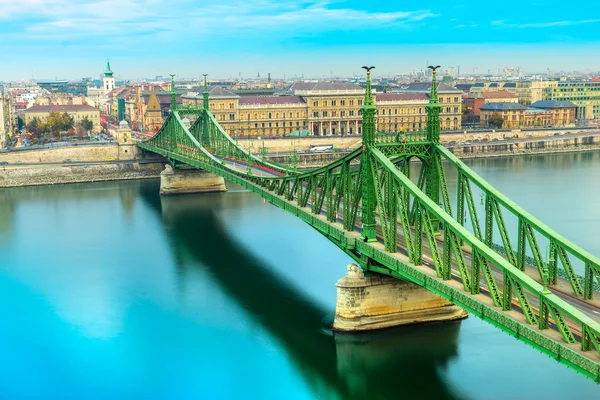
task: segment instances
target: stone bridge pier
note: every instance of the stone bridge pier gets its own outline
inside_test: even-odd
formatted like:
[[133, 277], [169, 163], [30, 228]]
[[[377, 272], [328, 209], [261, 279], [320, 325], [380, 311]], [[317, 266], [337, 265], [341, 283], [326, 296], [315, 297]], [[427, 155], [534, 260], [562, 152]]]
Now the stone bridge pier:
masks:
[[223, 192], [227, 190], [223, 178], [215, 174], [203, 170], [192, 168], [188, 168], [174, 169], [170, 164], [166, 164], [164, 172], [163, 170], [160, 175], [160, 195], [167, 195], [199, 193], [218, 192]]
[[336, 309], [333, 330], [338, 331], [366, 331], [405, 325], [410, 325], [433, 322], [450, 321], [466, 318], [469, 314], [459, 307], [429, 291], [411, 282], [401, 280], [384, 275], [369, 272], [365, 273], [356, 264], [349, 264], [348, 273], [336, 283], [337, 291]]

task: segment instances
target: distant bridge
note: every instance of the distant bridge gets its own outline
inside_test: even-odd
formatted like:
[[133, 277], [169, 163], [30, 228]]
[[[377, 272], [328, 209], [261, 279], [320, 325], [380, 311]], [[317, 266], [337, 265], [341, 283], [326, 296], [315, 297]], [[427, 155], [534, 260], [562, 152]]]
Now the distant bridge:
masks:
[[[600, 260], [552, 230], [491, 186], [440, 144], [440, 108], [434, 71], [425, 133], [377, 132], [369, 71], [362, 114], [362, 147], [323, 167], [305, 173], [274, 164], [252, 155], [225, 133], [208, 109], [208, 91], [205, 83], [203, 108], [178, 108], [172, 103], [172, 112], [154, 137], [138, 144], [140, 148], [165, 156], [175, 167], [186, 165], [212, 172], [255, 193], [275, 205], [295, 215], [315, 228], [356, 261], [363, 269], [411, 281], [433, 292], [592, 379], [600, 383], [600, 335], [598, 287], [594, 280], [600, 280]], [[443, 160], [447, 161], [458, 177], [456, 206], [452, 208]], [[478, 213], [473, 192], [475, 186], [482, 194], [484, 213]], [[516, 232], [509, 230], [505, 221], [506, 214], [518, 221]], [[182, 122], [183, 117], [197, 118], [189, 128]], [[419, 169], [418, 180], [411, 180], [411, 171], [414, 167]], [[576, 274], [575, 265], [583, 271], [582, 277]], [[545, 243], [548, 249], [547, 255], [542, 250]], [[416, 157], [421, 163], [411, 163]]]

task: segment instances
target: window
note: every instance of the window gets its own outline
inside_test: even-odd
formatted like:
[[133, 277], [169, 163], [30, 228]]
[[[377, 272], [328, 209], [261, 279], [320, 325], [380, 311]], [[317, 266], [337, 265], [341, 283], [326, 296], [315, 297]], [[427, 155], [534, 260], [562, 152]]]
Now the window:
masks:
[[454, 97], [454, 102], [458, 102], [459, 100], [459, 98], [458, 97]]
[[385, 111], [387, 110], [383, 109], [380, 111], [382, 111], [381, 114], [384, 115], [385, 115]]
[[277, 121], [275, 124], [276, 127], [279, 127], [279, 123]]
[[362, 104], [363, 100], [359, 99], [358, 101], [358, 105], [361, 106], [362, 106]]
[[318, 116], [318, 111], [314, 111], [313, 113], [313, 117], [318, 118], [319, 114]]
[[349, 116], [354, 116], [354, 110], [350, 110], [349, 112]]
[[337, 105], [337, 101], [336, 100], [332, 100], [331, 103], [332, 106], [336, 106]]
[[314, 101], [313, 104], [314, 107], [318, 107], [318, 101]]
[[322, 102], [322, 106], [325, 107], [327, 107], [328, 103], [326, 100], [323, 100]]
[[343, 99], [344, 100], [340, 100], [340, 104], [341, 106], [345, 106], [345, 100]]
[[327, 117], [328, 115], [328, 111], [323, 111], [322, 114], [323, 117]]
[[268, 118], [271, 119], [272, 117], [272, 113], [268, 113]]
[[354, 100], [352, 99], [349, 100], [349, 105], [352, 106], [354, 106]]
[[272, 123], [270, 121], [268, 124], [269, 127], [272, 127]]

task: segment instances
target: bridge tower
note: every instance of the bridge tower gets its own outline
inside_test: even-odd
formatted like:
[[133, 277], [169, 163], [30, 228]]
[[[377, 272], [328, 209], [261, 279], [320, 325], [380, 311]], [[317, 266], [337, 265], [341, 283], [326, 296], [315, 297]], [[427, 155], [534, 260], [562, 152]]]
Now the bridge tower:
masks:
[[171, 100], [170, 105], [170, 111], [172, 112], [176, 110], [177, 106], [176, 95], [174, 79], [175, 74], [170, 74], [171, 78], [171, 91], [170, 96]]
[[368, 152], [375, 142], [375, 118], [376, 108], [373, 102], [371, 84], [371, 70], [375, 67], [364, 67], [367, 71], [366, 87], [365, 94], [364, 103], [360, 111], [363, 117], [362, 130], [362, 149], [363, 155], [361, 161], [362, 187], [362, 239], [368, 242], [373, 242], [377, 240], [376, 235], [376, 224], [375, 211], [376, 205], [375, 190], [376, 190], [371, 171], [371, 167]]

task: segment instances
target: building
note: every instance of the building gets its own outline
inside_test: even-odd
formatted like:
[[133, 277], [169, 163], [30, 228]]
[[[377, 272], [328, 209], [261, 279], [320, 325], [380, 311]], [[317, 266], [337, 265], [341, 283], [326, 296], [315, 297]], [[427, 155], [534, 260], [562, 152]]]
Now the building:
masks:
[[0, 91], [0, 149], [4, 148], [9, 130], [8, 122], [10, 119], [8, 112], [9, 105], [6, 97]]
[[[480, 125], [483, 127], [491, 127], [495, 126], [499, 128], [512, 129], [516, 129], [522, 126], [524, 119], [524, 115], [527, 108], [519, 103], [511, 102], [502, 103], [498, 102], [490, 102], [480, 107]], [[494, 124], [495, 118], [501, 118], [502, 122], [499, 126]]]
[[30, 107], [24, 111], [24, 123], [27, 124], [35, 118], [42, 122], [44, 122], [52, 110], [61, 113], [66, 113], [74, 119], [74, 123], [76, 124], [82, 121], [86, 118], [93, 122], [93, 127], [92, 131], [97, 132], [101, 131], [100, 118], [100, 110], [91, 106], [86, 104], [82, 105], [42, 105]]
[[110, 67], [109, 60], [107, 60], [105, 72], [104, 71], [103, 85], [104, 93], [107, 94], [112, 91], [115, 87], [115, 78], [113, 77], [113, 73]]
[[157, 95], [154, 93], [150, 95], [148, 105], [145, 110], [144, 117], [144, 126], [146, 130], [153, 131], [158, 131], [163, 122], [162, 114], [160, 105], [158, 101]]
[[576, 116], [577, 120], [583, 120], [600, 119], [600, 82], [584, 81], [567, 81], [563, 82], [558, 82], [553, 86], [545, 88], [545, 100], [565, 100], [574, 103], [577, 107]]
[[119, 123], [119, 127], [117, 131], [118, 157], [119, 160], [134, 160], [136, 153], [136, 147], [132, 139], [132, 132], [127, 122], [123, 120]]
[[485, 104], [494, 102], [497, 103], [518, 103], [518, 96], [506, 90], [496, 90], [492, 91], [477, 91], [470, 94], [464, 99], [465, 111], [465, 118], [471, 122], [476, 122], [480, 120], [480, 108]]
[[502, 117], [502, 128], [508, 129], [546, 127], [564, 127], [573, 125], [576, 121], [576, 105], [568, 101], [538, 101], [527, 107], [518, 103], [510, 102], [493, 102], [485, 104], [480, 108], [481, 118], [480, 125], [486, 127], [498, 126], [497, 122], [494, 118]]
[[577, 107], [572, 101], [545, 100], [541, 101], [538, 101], [532, 104], [531, 107], [540, 110], [545, 110], [550, 112], [550, 126], [557, 127], [563, 127], [573, 125], [577, 122]]
[[[440, 116], [440, 124], [442, 130], [457, 130], [461, 128], [462, 124], [462, 99], [463, 92], [443, 82], [438, 82], [437, 92], [438, 92], [439, 103], [441, 107]], [[401, 90], [401, 92], [408, 93], [420, 93], [429, 96], [431, 89], [431, 82], [425, 83], [411, 83], [406, 88]], [[426, 112], [424, 108], [421, 111], [426, 118]], [[424, 123], [422, 128], [416, 128], [411, 130], [425, 129]]]
[[[234, 137], [258, 136], [313, 135], [320, 136], [362, 134], [362, 118], [359, 111], [362, 106], [365, 89], [357, 84], [333, 82], [296, 82], [278, 95], [240, 95], [218, 86], [209, 87], [209, 108], [226, 132]], [[430, 82], [417, 85], [409, 86], [399, 93], [373, 93], [378, 110], [377, 121], [380, 130], [415, 131], [425, 129], [426, 121], [426, 107], [431, 87]], [[461, 125], [461, 109], [462, 99], [460, 91], [440, 82], [438, 91], [442, 105], [441, 119], [443, 130], [459, 129]], [[201, 94], [181, 95], [183, 106], [202, 106], [203, 98]]]

